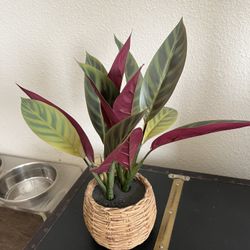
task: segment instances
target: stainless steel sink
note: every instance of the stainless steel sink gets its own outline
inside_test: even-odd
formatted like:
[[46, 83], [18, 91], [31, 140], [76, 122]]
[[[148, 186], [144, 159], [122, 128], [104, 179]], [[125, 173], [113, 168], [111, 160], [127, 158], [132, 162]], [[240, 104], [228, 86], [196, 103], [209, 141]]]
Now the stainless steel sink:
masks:
[[78, 166], [60, 163], [48, 162], [38, 162], [31, 159], [7, 155], [0, 155], [0, 206], [3, 206], [18, 210], [21, 210], [41, 215], [45, 219], [52, 212], [81, 174], [83, 169]]

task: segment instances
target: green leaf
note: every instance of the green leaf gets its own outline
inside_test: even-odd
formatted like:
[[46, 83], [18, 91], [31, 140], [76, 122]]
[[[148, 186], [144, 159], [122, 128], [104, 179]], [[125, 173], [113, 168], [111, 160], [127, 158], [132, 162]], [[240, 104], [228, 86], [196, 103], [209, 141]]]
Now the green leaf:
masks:
[[[138, 71], [139, 67], [133, 55], [129, 52], [126, 62], [125, 71], [126, 81], [128, 82], [134, 74]], [[133, 114], [137, 113], [141, 111], [140, 104], [140, 98], [141, 86], [143, 81], [143, 77], [141, 73], [140, 73], [134, 97], [133, 104], [132, 112]], [[119, 50], [121, 49], [123, 45], [118, 39], [116, 36], [114, 36], [115, 42]]]
[[[86, 54], [86, 64], [79, 63], [80, 66], [88, 76], [96, 85], [99, 91], [103, 94], [103, 92], [108, 93], [114, 89], [115, 95], [119, 95], [113, 83], [107, 78], [107, 74], [106, 70], [102, 64], [95, 58], [89, 54]], [[102, 140], [104, 142], [104, 137], [107, 130], [105, 122], [102, 113], [100, 101], [95, 92], [91, 86], [88, 82], [89, 80], [85, 76], [85, 95], [87, 106], [88, 111], [92, 124]], [[112, 98], [115, 98], [112, 94]]]
[[175, 88], [180, 77], [185, 63], [187, 47], [187, 43], [186, 32], [184, 24], [182, 19], [162, 44], [161, 46], [154, 56], [149, 65], [146, 71], [143, 84], [142, 83], [141, 104], [142, 108], [148, 108], [149, 112], [147, 116], [146, 121], [151, 120], [162, 108], [167, 102], [171, 96]]
[[21, 107], [22, 114], [26, 122], [31, 129], [36, 135], [49, 144], [61, 151], [83, 158], [85, 154], [83, 150], [79, 136], [76, 130], [70, 122], [60, 111], [53, 107], [40, 101], [33, 100], [22, 98]]
[[166, 107], [163, 107], [159, 113], [147, 123], [146, 129], [144, 134], [144, 138], [143, 141], [145, 142], [149, 139], [163, 132], [172, 126], [175, 122], [177, 118], [178, 112], [174, 109]]
[[119, 94], [119, 92], [111, 80], [109, 79], [107, 75], [102, 72], [94, 67], [85, 63], [79, 63], [80, 66], [84, 72], [86, 76], [87, 76], [93, 81], [100, 92], [108, 103], [112, 106], [116, 98]]
[[130, 133], [135, 127], [144, 115], [145, 111], [141, 111], [143, 112], [138, 113], [127, 118], [118, 123], [109, 129], [105, 137], [105, 141], [104, 145], [105, 145], [104, 153], [105, 157], [110, 153], [120, 144], [125, 140]]
[[107, 75], [107, 72], [104, 66], [98, 59], [86, 52], [86, 56], [85, 63], [92, 66], [102, 72]]
[[84, 83], [85, 91], [85, 97], [87, 105], [89, 116], [94, 127], [96, 131], [99, 135], [102, 141], [104, 141], [104, 137], [107, 129], [104, 119], [102, 115], [101, 106], [99, 99], [98, 100], [94, 91], [90, 84], [87, 83], [88, 79], [85, 78], [85, 85]]

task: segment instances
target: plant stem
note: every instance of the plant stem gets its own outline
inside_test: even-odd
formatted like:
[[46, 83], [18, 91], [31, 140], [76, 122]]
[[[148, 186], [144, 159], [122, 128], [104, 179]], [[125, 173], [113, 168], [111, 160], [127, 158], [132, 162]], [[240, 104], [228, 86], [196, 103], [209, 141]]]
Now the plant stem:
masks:
[[142, 162], [139, 162], [141, 163], [136, 164], [132, 167], [131, 168], [129, 172], [129, 174], [125, 182], [122, 190], [125, 192], [128, 192], [132, 182], [134, 178], [138, 172], [142, 164]]
[[151, 151], [150, 149], [142, 159], [140, 162], [141, 163], [143, 163], [148, 156], [152, 151], [152, 148]]
[[116, 167], [117, 175], [119, 179], [119, 181], [121, 185], [121, 188], [124, 184], [125, 178], [123, 169], [118, 162], [117, 164], [116, 162]]
[[127, 179], [122, 187], [122, 191], [124, 192], [128, 192], [130, 187], [131, 183], [130, 179]]
[[114, 199], [114, 192], [113, 190], [114, 186], [115, 174], [115, 170], [116, 164], [114, 161], [110, 167], [109, 171], [107, 175], [108, 175], [107, 182], [107, 188], [106, 197], [109, 201], [110, 200]]
[[99, 186], [102, 190], [105, 196], [106, 196], [107, 190], [106, 186], [104, 184], [98, 174], [92, 172], [93, 175], [97, 182]]
[[136, 163], [139, 153], [141, 146], [141, 144], [133, 161], [133, 162], [132, 166], [130, 170], [126, 172], [125, 179], [125, 181], [123, 185], [122, 186], [122, 191], [124, 192], [128, 192], [130, 187], [131, 183], [133, 180], [135, 176], [141, 167], [144, 161], [147, 157], [152, 151], [151, 149], [148, 153], [147, 151], [146, 155], [143, 158], [139, 163]]
[[89, 162], [87, 158], [83, 158], [84, 161], [89, 168], [95, 167], [94, 166], [94, 164]]
[[[105, 185], [101, 179], [99, 175], [93, 172], [92, 173], [92, 174], [96, 180], [99, 186], [103, 192], [106, 197], [107, 190]], [[87, 159], [85, 158], [83, 158], [84, 161], [90, 169], [94, 167], [95, 167], [94, 163], [89, 163]]]

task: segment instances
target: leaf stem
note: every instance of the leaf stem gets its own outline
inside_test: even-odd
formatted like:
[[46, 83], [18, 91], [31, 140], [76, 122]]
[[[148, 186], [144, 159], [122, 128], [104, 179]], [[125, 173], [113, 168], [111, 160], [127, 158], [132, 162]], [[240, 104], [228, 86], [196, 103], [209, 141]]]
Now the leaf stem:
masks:
[[86, 157], [82, 159], [84, 160], [84, 161], [89, 168], [92, 168], [96, 166], [91, 162], [89, 162], [89, 161]]
[[142, 159], [140, 162], [141, 163], [143, 163], [148, 156], [153, 150], [151, 148]]
[[114, 192], [113, 187], [114, 189], [115, 172], [116, 168], [116, 164], [117, 163], [113, 162], [110, 167], [109, 172], [106, 174], [108, 175], [107, 182], [107, 187], [106, 198], [109, 200], [113, 200], [114, 198]]
[[105, 197], [107, 193], [107, 188], [106, 187], [102, 181], [99, 175], [95, 173], [92, 172], [92, 174], [96, 180], [99, 186], [102, 190], [104, 194]]
[[119, 163], [116, 163], [116, 167], [117, 175], [119, 179], [121, 186], [121, 188], [124, 184], [125, 180], [124, 172], [122, 166], [121, 167]]
[[[96, 180], [97, 182], [104, 194], [106, 197], [107, 190], [105, 185], [98, 174], [92, 172], [92, 174]], [[90, 163], [86, 158], [83, 158], [84, 161], [90, 169], [94, 167], [95, 167], [94, 163]]]

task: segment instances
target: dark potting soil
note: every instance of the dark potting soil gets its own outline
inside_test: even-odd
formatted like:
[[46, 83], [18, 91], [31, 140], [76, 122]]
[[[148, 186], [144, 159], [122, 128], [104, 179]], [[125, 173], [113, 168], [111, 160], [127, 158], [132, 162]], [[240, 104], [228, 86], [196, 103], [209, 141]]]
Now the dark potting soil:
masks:
[[114, 199], [109, 201], [105, 197], [102, 191], [98, 185], [95, 188], [93, 192], [93, 197], [96, 202], [100, 205], [107, 207], [111, 207], [113, 208], [115, 207], [122, 208], [135, 204], [143, 198], [145, 194], [145, 188], [143, 184], [139, 181], [137, 179], [132, 182], [129, 192], [123, 192], [120, 188], [118, 183], [114, 183]]

